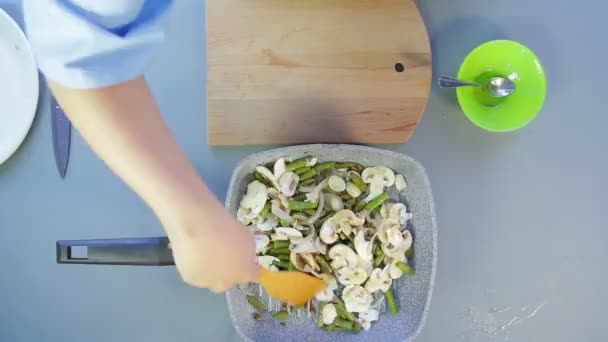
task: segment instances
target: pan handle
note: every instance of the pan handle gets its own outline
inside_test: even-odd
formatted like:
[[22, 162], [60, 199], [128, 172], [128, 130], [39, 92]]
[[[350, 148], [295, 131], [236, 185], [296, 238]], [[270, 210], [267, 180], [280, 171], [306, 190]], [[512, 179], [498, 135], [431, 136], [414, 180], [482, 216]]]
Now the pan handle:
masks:
[[169, 239], [165, 237], [157, 237], [153, 238], [135, 238], [113, 239], [81, 240], [67, 240], [57, 241], [56, 245], [57, 255], [57, 263], [62, 264], [90, 264], [113, 265], [156, 266], [165, 266], [174, 265], [174, 261], [172, 252], [169, 246]]

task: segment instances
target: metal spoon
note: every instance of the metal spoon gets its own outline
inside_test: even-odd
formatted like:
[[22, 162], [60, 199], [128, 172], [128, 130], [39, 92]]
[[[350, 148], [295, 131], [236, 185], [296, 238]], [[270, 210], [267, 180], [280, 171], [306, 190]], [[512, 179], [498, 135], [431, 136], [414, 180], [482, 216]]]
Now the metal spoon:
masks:
[[484, 85], [478, 83], [468, 82], [462, 81], [455, 78], [449, 76], [441, 75], [438, 80], [439, 87], [444, 88], [455, 88], [465, 86], [471, 86], [484, 88], [488, 93], [490, 95], [494, 97], [505, 97], [511, 95], [515, 90], [515, 85], [510, 79], [502, 77], [493, 77], [488, 80]]

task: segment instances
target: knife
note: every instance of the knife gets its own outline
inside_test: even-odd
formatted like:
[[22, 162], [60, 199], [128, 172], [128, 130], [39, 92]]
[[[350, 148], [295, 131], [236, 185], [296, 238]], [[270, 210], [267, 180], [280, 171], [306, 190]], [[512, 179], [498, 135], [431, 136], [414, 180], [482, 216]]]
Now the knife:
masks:
[[71, 140], [71, 123], [58, 103], [54, 96], [51, 96], [51, 118], [54, 154], [56, 165], [61, 178], [65, 178], [68, 164]]

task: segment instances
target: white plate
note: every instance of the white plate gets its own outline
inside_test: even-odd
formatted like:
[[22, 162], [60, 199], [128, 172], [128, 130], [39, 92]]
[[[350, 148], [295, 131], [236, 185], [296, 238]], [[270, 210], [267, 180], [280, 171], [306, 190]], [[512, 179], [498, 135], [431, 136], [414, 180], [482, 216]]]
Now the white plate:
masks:
[[18, 148], [26, 137], [35, 117], [39, 93], [39, 84], [37, 68], [30, 46], [23, 32], [7, 13], [0, 9], [0, 164], [4, 163]]

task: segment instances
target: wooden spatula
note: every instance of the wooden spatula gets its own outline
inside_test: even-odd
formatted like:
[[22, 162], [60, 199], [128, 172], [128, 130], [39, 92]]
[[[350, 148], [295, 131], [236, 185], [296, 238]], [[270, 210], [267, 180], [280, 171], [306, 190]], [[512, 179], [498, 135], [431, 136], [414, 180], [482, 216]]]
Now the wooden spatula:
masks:
[[301, 305], [312, 299], [315, 295], [326, 287], [326, 283], [321, 279], [315, 277], [301, 272], [293, 271], [274, 272], [261, 268], [260, 273], [259, 282], [272, 297], [285, 301], [293, 305]]

